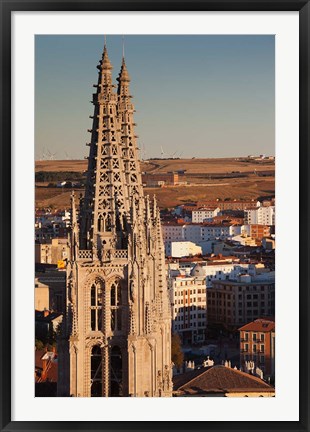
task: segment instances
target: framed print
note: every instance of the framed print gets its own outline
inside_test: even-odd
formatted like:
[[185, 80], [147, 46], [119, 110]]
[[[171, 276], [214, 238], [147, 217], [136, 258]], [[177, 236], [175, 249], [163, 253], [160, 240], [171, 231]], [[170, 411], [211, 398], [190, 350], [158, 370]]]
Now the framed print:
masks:
[[309, 380], [308, 286], [308, 198], [309, 1], [239, 1], [207, 1], [190, 3], [94, 2], [1, 2], [2, 53], [1, 228], [1, 430], [126, 430], [134, 429], [287, 430], [308, 430]]

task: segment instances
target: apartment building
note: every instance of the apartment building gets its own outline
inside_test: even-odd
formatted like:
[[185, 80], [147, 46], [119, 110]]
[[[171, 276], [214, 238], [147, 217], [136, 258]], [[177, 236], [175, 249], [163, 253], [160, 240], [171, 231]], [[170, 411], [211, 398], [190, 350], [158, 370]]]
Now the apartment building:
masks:
[[213, 252], [212, 247], [212, 243], [218, 240], [226, 240], [227, 238], [241, 234], [242, 226], [230, 224], [225, 225], [209, 224], [187, 224], [167, 223], [163, 223], [162, 226], [163, 238], [165, 246], [165, 250], [166, 256], [171, 256], [171, 242], [185, 241], [194, 242], [197, 246], [202, 246], [202, 254]]
[[240, 366], [245, 370], [246, 366], [246, 362], [253, 361], [253, 367], [257, 367], [262, 370], [265, 378], [274, 378], [275, 372], [275, 324], [274, 320], [268, 319], [257, 319], [239, 328], [240, 338]]
[[269, 237], [271, 233], [270, 231], [270, 227], [266, 225], [252, 224], [250, 226], [249, 224], [250, 230], [250, 237], [257, 240], [261, 240], [265, 237]]
[[192, 211], [192, 222], [195, 223], [200, 223], [212, 221], [214, 217], [216, 217], [220, 212], [220, 208], [218, 207], [213, 207], [205, 208], [207, 207], [202, 207]]
[[261, 225], [274, 226], [275, 224], [275, 206], [273, 206], [263, 207], [263, 206], [256, 209], [249, 209], [244, 211], [244, 223], [250, 225]]
[[218, 207], [221, 211], [226, 210], [243, 210], [251, 208], [259, 207], [261, 204], [259, 201], [255, 200], [247, 200], [243, 201], [233, 200], [226, 200], [224, 201], [202, 201], [197, 203], [197, 206], [201, 207], [204, 206], [214, 206]]
[[58, 264], [59, 261], [63, 261], [70, 258], [69, 257], [70, 252], [67, 238], [53, 238], [53, 239], [39, 243], [35, 243], [35, 262], [38, 263], [54, 264]]
[[176, 257], [182, 258], [180, 257], [193, 256], [201, 254], [202, 254], [202, 250], [201, 246], [197, 246], [195, 243], [188, 241], [179, 241], [177, 242], [172, 242], [167, 244], [167, 255], [178, 258]]
[[207, 323], [206, 316], [206, 286], [205, 277], [179, 276], [168, 278], [168, 283], [172, 312], [172, 331], [179, 334], [180, 337], [183, 344], [191, 344], [200, 343], [205, 340], [206, 328]]
[[207, 289], [207, 298], [208, 324], [223, 326], [230, 329], [236, 328], [264, 316], [274, 316], [275, 310], [275, 289], [274, 272], [271, 272], [253, 277], [249, 275], [241, 275], [235, 280], [214, 281], [211, 287]]

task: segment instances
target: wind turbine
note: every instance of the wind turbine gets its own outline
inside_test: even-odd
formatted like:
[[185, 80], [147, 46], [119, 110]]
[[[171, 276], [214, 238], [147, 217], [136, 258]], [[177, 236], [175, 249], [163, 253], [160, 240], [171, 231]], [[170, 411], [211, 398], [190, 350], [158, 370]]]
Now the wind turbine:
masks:
[[55, 160], [55, 157], [57, 153], [55, 152], [56, 153], [52, 153], [48, 150], [47, 149], [49, 156], [49, 160]]
[[45, 149], [45, 147], [43, 147], [42, 156], [42, 160], [47, 160], [47, 155]]
[[146, 160], [146, 152], [147, 154], [145, 147], [145, 146], [146, 145], [142, 144], [141, 154], [141, 158], [143, 161]]

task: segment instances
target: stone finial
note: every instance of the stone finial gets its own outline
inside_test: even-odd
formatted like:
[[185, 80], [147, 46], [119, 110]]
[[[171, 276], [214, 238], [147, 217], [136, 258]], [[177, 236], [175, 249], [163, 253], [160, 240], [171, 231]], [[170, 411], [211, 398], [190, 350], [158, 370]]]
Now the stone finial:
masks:
[[130, 82], [130, 78], [125, 61], [125, 60], [123, 56], [121, 68], [118, 78], [117, 76], [117, 81], [120, 82]]
[[101, 66], [102, 70], [112, 70], [113, 68], [111, 63], [109, 59], [106, 45], [106, 41], [105, 43], [102, 57]]

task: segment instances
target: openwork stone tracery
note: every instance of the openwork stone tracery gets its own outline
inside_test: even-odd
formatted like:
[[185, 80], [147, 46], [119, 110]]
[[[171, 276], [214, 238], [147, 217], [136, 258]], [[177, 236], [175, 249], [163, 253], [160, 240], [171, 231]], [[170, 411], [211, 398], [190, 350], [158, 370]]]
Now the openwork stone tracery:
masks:
[[92, 101], [94, 106], [89, 153], [86, 190], [78, 211], [74, 193], [72, 199], [71, 258], [67, 267], [67, 313], [64, 319], [59, 346], [59, 396], [129, 396], [138, 397], [171, 396], [172, 390], [171, 381], [170, 308], [165, 277], [165, 263], [159, 211], [156, 201], [144, 196], [135, 134], [134, 111], [129, 88], [130, 78], [123, 57], [116, 93], [112, 81], [112, 68], [105, 45], [101, 61], [98, 66], [99, 74]]

